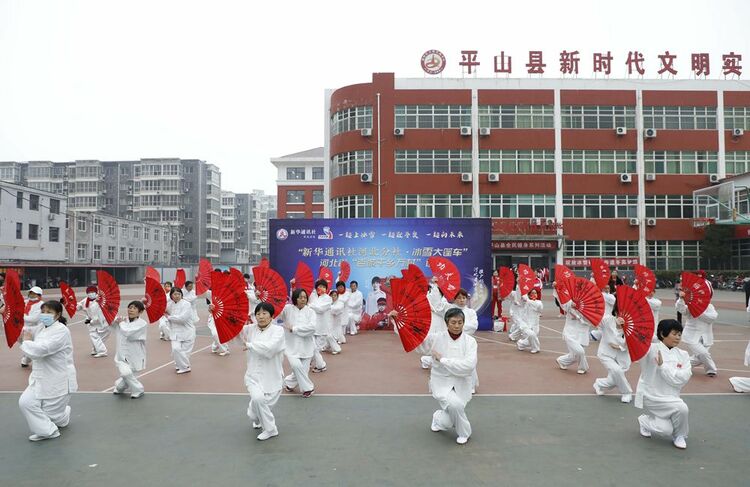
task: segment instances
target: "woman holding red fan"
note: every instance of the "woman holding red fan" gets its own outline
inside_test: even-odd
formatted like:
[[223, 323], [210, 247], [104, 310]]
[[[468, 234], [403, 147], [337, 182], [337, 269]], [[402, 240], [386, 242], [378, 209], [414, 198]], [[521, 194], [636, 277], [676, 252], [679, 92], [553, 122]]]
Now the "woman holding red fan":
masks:
[[602, 396], [607, 390], [617, 387], [621, 394], [621, 402], [630, 403], [632, 399], [632, 389], [625, 376], [631, 365], [631, 361], [625, 340], [623, 328], [625, 321], [622, 317], [617, 316], [617, 311], [615, 307], [614, 313], [605, 313], [599, 325], [602, 332], [597, 354], [600, 361], [608, 372], [607, 378], [599, 378], [595, 380], [593, 387], [597, 395]]
[[196, 336], [194, 324], [192, 320], [192, 305], [183, 299], [182, 289], [173, 287], [170, 293], [170, 299], [165, 314], [168, 322], [173, 360], [175, 361], [176, 371], [177, 375], [191, 372], [190, 355], [192, 352]]
[[289, 392], [293, 392], [298, 386], [304, 398], [312, 396], [315, 387], [309, 376], [310, 364], [315, 351], [315, 342], [316, 318], [315, 313], [308, 305], [308, 295], [306, 289], [298, 288], [292, 292], [292, 303], [285, 306], [279, 317], [279, 322], [283, 324], [285, 330], [286, 350], [286, 356], [292, 371], [284, 380], [285, 389]]
[[98, 301], [98, 288], [94, 285], [86, 287], [86, 299], [78, 304], [77, 309], [83, 311], [86, 316], [85, 322], [88, 328], [90, 340], [92, 345], [91, 355], [95, 358], [107, 357], [107, 348], [105, 344], [106, 339], [110, 336], [111, 330]]
[[691, 286], [686, 286], [683, 277], [683, 289], [679, 294], [679, 298], [675, 304], [676, 310], [684, 316], [684, 330], [682, 334], [682, 339], [686, 345], [691, 355], [691, 366], [703, 365], [706, 375], [714, 378], [717, 374], [717, 367], [710, 353], [710, 348], [713, 344], [713, 337], [712, 324], [717, 319], [718, 314], [713, 305], [709, 303], [703, 312], [697, 316], [693, 316], [694, 310], [691, 310], [686, 301], [686, 288], [690, 293]]
[[519, 330], [519, 339], [517, 342], [517, 347], [519, 351], [529, 350], [533, 354], [540, 352], [540, 342], [538, 337], [540, 317], [543, 311], [543, 303], [539, 298], [537, 289], [535, 288], [529, 291], [528, 295], [522, 297], [524, 304], [524, 311]]
[[140, 317], [145, 309], [143, 302], [136, 300], [128, 304], [126, 317], [117, 317], [112, 325], [117, 331], [117, 351], [115, 357], [115, 364], [121, 377], [116, 380], [113, 391], [114, 394], [120, 394], [129, 391], [133, 400], [142, 397], [144, 393], [144, 387], [134, 374], [146, 368], [146, 352], [147, 322]]

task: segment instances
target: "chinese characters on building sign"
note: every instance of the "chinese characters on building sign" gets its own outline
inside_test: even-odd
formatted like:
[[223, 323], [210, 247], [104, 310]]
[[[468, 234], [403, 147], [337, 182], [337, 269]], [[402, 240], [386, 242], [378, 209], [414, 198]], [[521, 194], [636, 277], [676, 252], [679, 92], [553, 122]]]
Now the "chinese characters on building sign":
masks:
[[[522, 67], [515, 70], [516, 74], [542, 74], [558, 71], [563, 75], [578, 76], [582, 56], [579, 50], [563, 50], [556, 58], [544, 57], [543, 51], [528, 51], [528, 57], [521, 61]], [[720, 75], [740, 78], [743, 67], [741, 63], [743, 56], [732, 51], [721, 55], [721, 60], [713, 60], [714, 67], [712, 71], [711, 56], [707, 53], [690, 53], [690, 71], [685, 65], [679, 69], [698, 77], [707, 77], [719, 67]], [[627, 54], [613, 55], [611, 51], [591, 53], [593, 72], [609, 76], [612, 72], [612, 68], [619, 63], [625, 66], [628, 75], [645, 75], [646, 58], [641, 51], [628, 51]], [[676, 76], [678, 72], [678, 56], [666, 49], [665, 51], [648, 60], [656, 66], [652, 73], [661, 76]], [[447, 64], [445, 56], [439, 50], [429, 50], [422, 55], [421, 64], [422, 68], [427, 74], [436, 75], [441, 73]], [[484, 64], [491, 66], [495, 74], [513, 74], [513, 56], [502, 51], [493, 57], [493, 62]], [[482, 63], [477, 50], [462, 50], [458, 64], [468, 74], [475, 73]]]
[[491, 246], [492, 250], [557, 250], [557, 241], [515, 241], [493, 240]]
[[[602, 258], [609, 266], [633, 266], [640, 263], [638, 257], [628, 257], [626, 258]], [[590, 267], [590, 262], [589, 258], [564, 258], [564, 265], [574, 267]]]

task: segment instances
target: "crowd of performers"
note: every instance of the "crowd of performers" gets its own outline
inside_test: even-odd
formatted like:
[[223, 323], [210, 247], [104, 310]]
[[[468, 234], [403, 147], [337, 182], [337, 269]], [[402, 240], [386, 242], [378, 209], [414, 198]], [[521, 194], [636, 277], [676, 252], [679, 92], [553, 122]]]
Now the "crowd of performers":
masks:
[[[176, 374], [189, 374], [198, 321], [197, 300], [203, 296], [210, 312], [206, 324], [212, 335], [211, 353], [228, 356], [231, 342], [241, 346], [248, 356], [244, 381], [250, 396], [247, 413], [253, 427], [261, 430], [256, 439], [265, 440], [279, 435], [272, 409], [284, 390], [310, 398], [316, 389], [310, 374], [325, 372], [329, 367], [323, 354], [334, 356], [342, 352], [347, 335], [355, 335], [361, 330], [387, 329], [399, 333], [395, 324], [399, 314], [389, 302], [389, 284], [373, 278], [373, 292], [364, 297], [354, 279], [348, 284], [340, 279], [331, 290], [327, 279], [317, 279], [311, 293], [290, 281], [291, 294], [280, 312], [256, 290], [248, 274], [243, 275], [249, 313], [241, 332], [231, 340], [221, 340], [214, 318], [217, 305], [210, 289], [198, 296], [194, 282], [187, 281], [180, 287], [162, 284], [167, 301], [163, 314], [155, 320], [144, 319], [147, 298], [128, 303], [126, 316], [105, 317], [98, 286], [86, 287], [86, 297], [74, 308], [84, 313], [93, 358], [108, 357], [107, 339], [114, 334], [116, 345], [114, 360], [119, 377], [114, 383], [113, 394], [128, 394], [134, 399], [144, 396], [144, 388], [136, 374], [146, 368], [147, 323], [157, 321], [161, 340], [170, 342]], [[659, 320], [661, 301], [654, 296], [654, 289], [638, 289], [637, 279], [634, 286], [648, 305], [654, 321], [649, 346], [639, 360], [642, 367], [633, 402], [645, 411], [638, 419], [641, 436], [669, 436], [677, 448], [685, 449], [688, 435], [688, 408], [679, 395], [697, 366], [715, 378], [718, 370], [710, 351], [713, 340], [712, 325], [718, 314], [710, 302], [699, 316], [693, 316], [686, 303], [686, 292], [680, 292], [674, 309], [684, 317], [684, 324], [672, 319]], [[463, 288], [453, 291], [449, 302], [436, 276], [425, 282], [424, 296], [430, 312], [429, 330], [415, 349], [420, 356], [419, 367], [430, 369], [429, 390], [440, 406], [432, 415], [432, 431], [455, 430], [458, 444], [466, 444], [472, 431], [465, 408], [480, 385], [477, 370], [477, 313], [470, 305], [470, 294]], [[72, 339], [63, 314], [65, 299], [43, 301], [43, 289], [32, 287], [23, 306], [23, 328], [18, 339], [22, 367], [32, 366], [29, 382], [18, 403], [31, 431], [30, 441], [55, 438], [70, 421], [69, 395], [77, 390]], [[591, 340], [598, 342], [597, 356], [608, 375], [594, 380], [593, 389], [598, 396], [616, 388], [624, 404], [633, 401], [634, 392], [625, 375], [632, 363], [626, 338], [627, 319], [618, 310], [618, 295], [632, 292], [634, 287], [618, 286], [616, 276], [605, 283], [592, 279], [600, 290], [605, 309], [598, 323], [592, 323], [573, 300], [560, 299], [558, 283], [553, 283], [553, 295], [565, 320], [562, 336], [568, 353], [556, 358], [560, 370], [574, 369], [583, 376], [589, 369], [585, 351]], [[493, 296], [508, 313], [508, 336], [521, 352], [540, 353], [539, 327], [543, 310], [541, 280], [522, 287], [516, 273], [511, 291], [502, 295], [496, 272], [493, 281]], [[729, 379], [737, 392], [750, 392], [750, 378]], [[284, 373], [283, 358], [289, 363], [289, 374]], [[750, 343], [745, 356], [746, 366], [750, 360]], [[0, 301], [0, 312], [5, 316], [5, 306]], [[688, 351], [676, 347], [683, 341]], [[497, 321], [495, 332], [504, 327]]]

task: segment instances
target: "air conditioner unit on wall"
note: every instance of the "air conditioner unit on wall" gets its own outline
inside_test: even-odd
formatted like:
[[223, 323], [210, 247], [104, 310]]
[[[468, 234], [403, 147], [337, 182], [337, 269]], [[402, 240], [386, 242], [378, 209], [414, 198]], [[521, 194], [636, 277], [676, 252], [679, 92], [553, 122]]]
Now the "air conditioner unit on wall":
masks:
[[364, 183], [368, 183], [372, 182], [372, 173], [363, 173], [361, 174], [360, 175], [360, 181]]
[[648, 181], [655, 181], [656, 179], [656, 174], [654, 173], [647, 173], [645, 176], [645, 180]]
[[489, 173], [488, 176], [488, 181], [491, 182], [499, 182], [500, 178], [500, 177], [499, 173]]
[[616, 130], [616, 135], [620, 136], [628, 134], [627, 133], [627, 128], [625, 127], [616, 127], [615, 132]]
[[639, 219], [637, 218], [630, 218], [629, 220], [629, 224], [632, 226], [638, 226], [639, 224]]
[[620, 182], [625, 183], [631, 183], [632, 181], [632, 175], [628, 173], [622, 173], [619, 175], [620, 181]]
[[531, 218], [529, 221], [529, 225], [532, 226], [540, 226], [542, 225], [542, 221], [541, 218]]
[[655, 138], [657, 135], [657, 130], [653, 128], [647, 128], [644, 130], [644, 134], [645, 138]]
[[405, 129], [403, 128], [394, 128], [394, 135], [397, 136], [403, 136], [405, 132]]
[[464, 126], [460, 127], [460, 134], [463, 136], [470, 136], [472, 132], [471, 127], [467, 126]]
[[743, 136], [744, 132], [745, 131], [741, 128], [734, 128], [732, 131], [733, 138], [734, 137], [739, 137]]
[[650, 227], [656, 226], [656, 218], [647, 218], [646, 222], [647, 226], [652, 226]]
[[372, 129], [370, 128], [365, 128], [361, 129], [361, 135], [364, 137], [370, 137], [372, 134]]
[[489, 136], [491, 133], [491, 128], [485, 127], [484, 128], [480, 128], [480, 136]]
[[545, 220], [545, 224], [546, 226], [550, 226], [555, 225], [555, 219], [553, 218], [546, 218]]
[[470, 173], [462, 173], [461, 176], [461, 181], [464, 182], [472, 182], [472, 174]]
[[710, 173], [709, 178], [710, 183], [714, 184], [719, 182], [720, 179], [718, 174], [711, 174]]

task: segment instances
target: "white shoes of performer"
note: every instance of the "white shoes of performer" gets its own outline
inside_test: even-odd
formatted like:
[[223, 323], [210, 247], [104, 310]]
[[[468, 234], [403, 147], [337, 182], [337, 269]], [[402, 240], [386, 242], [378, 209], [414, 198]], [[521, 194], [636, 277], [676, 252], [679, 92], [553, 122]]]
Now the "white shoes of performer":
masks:
[[60, 431], [56, 431], [49, 436], [44, 436], [33, 434], [28, 437], [29, 440], [35, 442], [49, 439], [53, 439], [59, 437], [60, 435]]
[[264, 431], [260, 433], [257, 437], [258, 440], [263, 441], [273, 437], [278, 436], [278, 430], [273, 430], [271, 431]]
[[682, 449], [686, 449], [687, 447], [686, 441], [684, 437], [683, 436], [679, 436], [674, 439], [673, 444], [676, 448]]
[[177, 369], [176, 373], [179, 374], [183, 374], [191, 372], [191, 368], [189, 367], [185, 369]]

